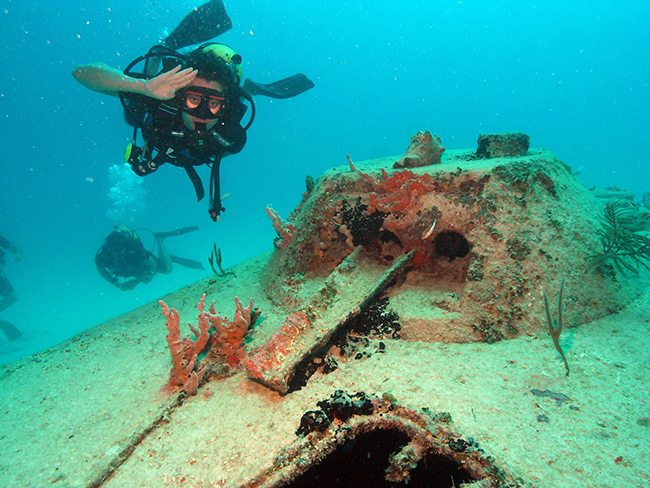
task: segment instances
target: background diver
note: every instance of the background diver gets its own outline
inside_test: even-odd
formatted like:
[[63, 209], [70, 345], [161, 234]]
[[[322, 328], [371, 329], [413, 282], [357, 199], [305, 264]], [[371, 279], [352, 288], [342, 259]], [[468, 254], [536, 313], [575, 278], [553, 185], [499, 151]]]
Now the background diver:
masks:
[[[263, 95], [275, 98], [288, 98], [299, 94], [315, 86], [305, 75], [298, 74], [268, 85], [259, 84], [246, 79], [242, 87], [242, 57], [229, 47], [218, 43], [206, 43], [187, 54], [178, 54], [177, 49], [207, 41], [229, 30], [233, 26], [221, 0], [213, 0], [192, 11], [162, 43], [151, 48], [148, 53], [133, 61], [123, 72], [99, 62], [80, 66], [72, 72], [75, 79], [91, 90], [121, 98], [127, 122], [134, 127], [133, 143], [128, 146], [125, 157], [136, 174], [143, 176], [156, 171], [161, 164], [168, 163], [184, 168], [194, 186], [198, 200], [203, 199], [205, 191], [194, 167], [205, 164], [211, 168], [209, 213], [213, 221], [218, 221], [223, 210], [220, 191], [219, 168], [222, 157], [240, 152], [246, 143], [246, 131], [253, 122], [255, 111], [252, 95]], [[242, 126], [242, 120], [247, 110], [246, 101], [252, 107], [247, 125]], [[138, 130], [142, 133], [144, 144], [141, 148], [135, 144]]]
[[176, 263], [191, 269], [205, 269], [201, 263], [169, 254], [164, 244], [164, 239], [168, 237], [182, 235], [199, 229], [195, 226], [183, 228], [171, 232], [153, 233], [158, 252], [158, 257], [145, 249], [138, 234], [125, 226], [116, 229], [107, 236], [104, 243], [97, 252], [95, 256], [95, 264], [101, 276], [107, 281], [123, 291], [131, 290], [141, 283], [149, 283], [157, 273], [168, 274], [172, 272], [172, 263]]
[[[14, 289], [4, 273], [5, 259], [5, 255], [4, 248], [14, 254], [14, 260], [19, 262], [22, 258], [22, 254], [20, 248], [5, 238], [0, 235], [0, 297], [0, 313], [15, 303], [18, 299], [17, 293]], [[14, 325], [7, 321], [0, 319], [0, 328], [10, 341], [19, 338], [22, 334]]]

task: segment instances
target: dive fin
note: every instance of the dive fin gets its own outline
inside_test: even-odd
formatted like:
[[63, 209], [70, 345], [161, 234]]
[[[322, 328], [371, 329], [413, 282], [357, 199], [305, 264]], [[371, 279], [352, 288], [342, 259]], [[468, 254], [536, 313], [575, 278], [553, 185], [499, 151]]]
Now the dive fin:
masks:
[[14, 325], [7, 321], [0, 319], [0, 331], [1, 329], [10, 341], [17, 339], [23, 335]]
[[263, 95], [271, 98], [280, 99], [286, 99], [300, 94], [314, 87], [314, 83], [303, 74], [299, 73], [292, 76], [275, 82], [270, 84], [262, 84], [254, 82], [249, 79], [245, 79], [243, 87], [250, 95]]
[[191, 11], [178, 25], [170, 35], [166, 37], [163, 43], [166, 47], [175, 50], [192, 45], [206, 42], [229, 30], [232, 26], [232, 22], [227, 13], [223, 4], [222, 0], [212, 0]]
[[204, 266], [199, 262], [191, 259], [183, 258], [170, 254], [170, 258], [172, 262], [191, 269], [203, 270]]
[[198, 226], [190, 226], [167, 232], [157, 232], [153, 234], [157, 238], [165, 238], [173, 236], [179, 236], [191, 232], [199, 230]]

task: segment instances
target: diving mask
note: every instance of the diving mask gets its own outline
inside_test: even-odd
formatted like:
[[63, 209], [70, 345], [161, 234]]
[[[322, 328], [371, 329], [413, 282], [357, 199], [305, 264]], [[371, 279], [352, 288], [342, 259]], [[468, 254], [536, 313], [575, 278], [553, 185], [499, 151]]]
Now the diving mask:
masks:
[[205, 87], [195, 86], [190, 86], [181, 91], [181, 109], [188, 114], [199, 119], [216, 119], [218, 114], [223, 108], [225, 104], [225, 95], [221, 92], [217, 90]]

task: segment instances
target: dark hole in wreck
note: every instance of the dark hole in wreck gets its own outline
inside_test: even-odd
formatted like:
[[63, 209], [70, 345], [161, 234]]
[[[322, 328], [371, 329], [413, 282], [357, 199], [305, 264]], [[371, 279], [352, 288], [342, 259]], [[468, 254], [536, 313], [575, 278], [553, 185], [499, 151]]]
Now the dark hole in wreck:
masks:
[[407, 486], [411, 488], [450, 488], [457, 487], [462, 483], [477, 481], [471, 474], [447, 457], [431, 452], [424, 456], [412, 470], [409, 481], [397, 483], [386, 479], [386, 470], [390, 464], [390, 456], [399, 452], [401, 448], [409, 443], [410, 437], [398, 429], [376, 429], [369, 432], [357, 435], [353, 438], [349, 439], [320, 463], [311, 467], [304, 473], [288, 484], [278, 485], [289, 488], [318, 488], [322, 487], [373, 488]]
[[466, 238], [458, 232], [450, 231], [446, 231], [440, 233], [435, 239], [433, 243], [436, 255], [447, 257], [451, 262], [456, 258], [466, 257], [470, 250], [470, 246]]

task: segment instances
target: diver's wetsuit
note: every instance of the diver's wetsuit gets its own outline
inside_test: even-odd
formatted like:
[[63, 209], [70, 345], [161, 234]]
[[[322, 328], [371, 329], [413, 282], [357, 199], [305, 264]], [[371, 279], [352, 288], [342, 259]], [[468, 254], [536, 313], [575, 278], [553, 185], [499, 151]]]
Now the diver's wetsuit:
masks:
[[144, 176], [151, 173], [164, 163], [169, 163], [184, 168], [193, 183], [197, 196], [197, 200], [201, 200], [204, 195], [203, 187], [194, 167], [206, 164], [212, 167], [210, 182], [210, 194], [213, 199], [210, 210], [211, 217], [215, 220], [223, 210], [220, 197], [219, 168], [221, 160], [224, 156], [239, 153], [246, 144], [246, 132], [240, 123], [247, 107], [238, 101], [227, 106], [216, 125], [210, 129], [198, 128], [192, 131], [186, 127], [176, 100], [165, 101], [139, 96], [128, 101], [131, 113], [125, 112], [126, 123], [141, 129], [145, 146], [140, 156], [129, 161], [135, 173]]
[[[135, 156], [128, 158], [135, 173], [143, 176], [155, 171], [161, 164], [170, 163], [184, 168], [193, 183], [199, 201], [206, 193], [194, 167], [206, 164], [212, 167], [210, 182], [210, 214], [213, 220], [217, 219], [222, 210], [219, 179], [219, 164], [224, 156], [241, 152], [246, 142], [246, 133], [240, 122], [246, 111], [246, 106], [237, 98], [229, 100], [216, 125], [210, 129], [198, 127], [194, 130], [189, 130], [183, 121], [177, 98], [165, 101], [129, 94], [125, 107], [125, 117], [128, 124], [141, 129], [145, 144], [141, 151], [137, 147]], [[166, 50], [173, 52], [188, 46], [205, 42], [231, 29], [232, 23], [221, 0], [211, 0], [189, 13], [163, 42], [161, 55], [164, 60]], [[168, 67], [163, 60], [163, 72], [178, 65], [178, 58], [172, 58]]]
[[[222, 157], [240, 152], [246, 143], [246, 131], [253, 121], [255, 114], [255, 107], [250, 93], [281, 99], [295, 96], [314, 87], [314, 83], [301, 73], [267, 85], [255, 83], [246, 78], [243, 88], [238, 87], [241, 81], [241, 69], [235, 80], [238, 89], [232, 91], [216, 125], [210, 129], [198, 127], [194, 130], [188, 129], [183, 121], [178, 99], [161, 101], [130, 93], [122, 95], [126, 120], [132, 126], [141, 129], [145, 143], [143, 148], [132, 145], [127, 159], [136, 174], [143, 176], [155, 171], [161, 164], [170, 163], [184, 168], [193, 183], [198, 201], [204, 197], [205, 191], [194, 167], [205, 164], [212, 167], [210, 178], [210, 205], [209, 210], [212, 220], [217, 221], [222, 210], [219, 175], [219, 168]], [[205, 42], [227, 31], [233, 26], [221, 0], [211, 0], [190, 12], [160, 46], [155, 46], [145, 55], [134, 62], [131, 66], [146, 59], [142, 76], [154, 76], [158, 69], [149, 69], [151, 59], [162, 60], [163, 72], [183, 64], [183, 56], [175, 51], [181, 48]], [[251, 113], [245, 128], [240, 125], [247, 109], [245, 99], [251, 104]], [[229, 64], [241, 64], [241, 56], [237, 55], [240, 60], [236, 61], [234, 56], [228, 59]], [[136, 77], [136, 73], [127, 73]]]
[[5, 253], [3, 249], [10, 249], [12, 245], [10, 241], [1, 236], [0, 237], [0, 295], [4, 297], [8, 296], [15, 291], [4, 273], [5, 257]]
[[120, 278], [134, 278], [140, 281], [146, 282], [150, 281], [157, 272], [161, 264], [160, 260], [150, 252], [146, 250], [139, 239], [131, 239], [123, 241], [119, 248], [112, 246], [108, 243], [104, 243], [95, 255], [95, 264], [100, 274], [109, 282], [114, 285], [119, 287], [120, 283]]

